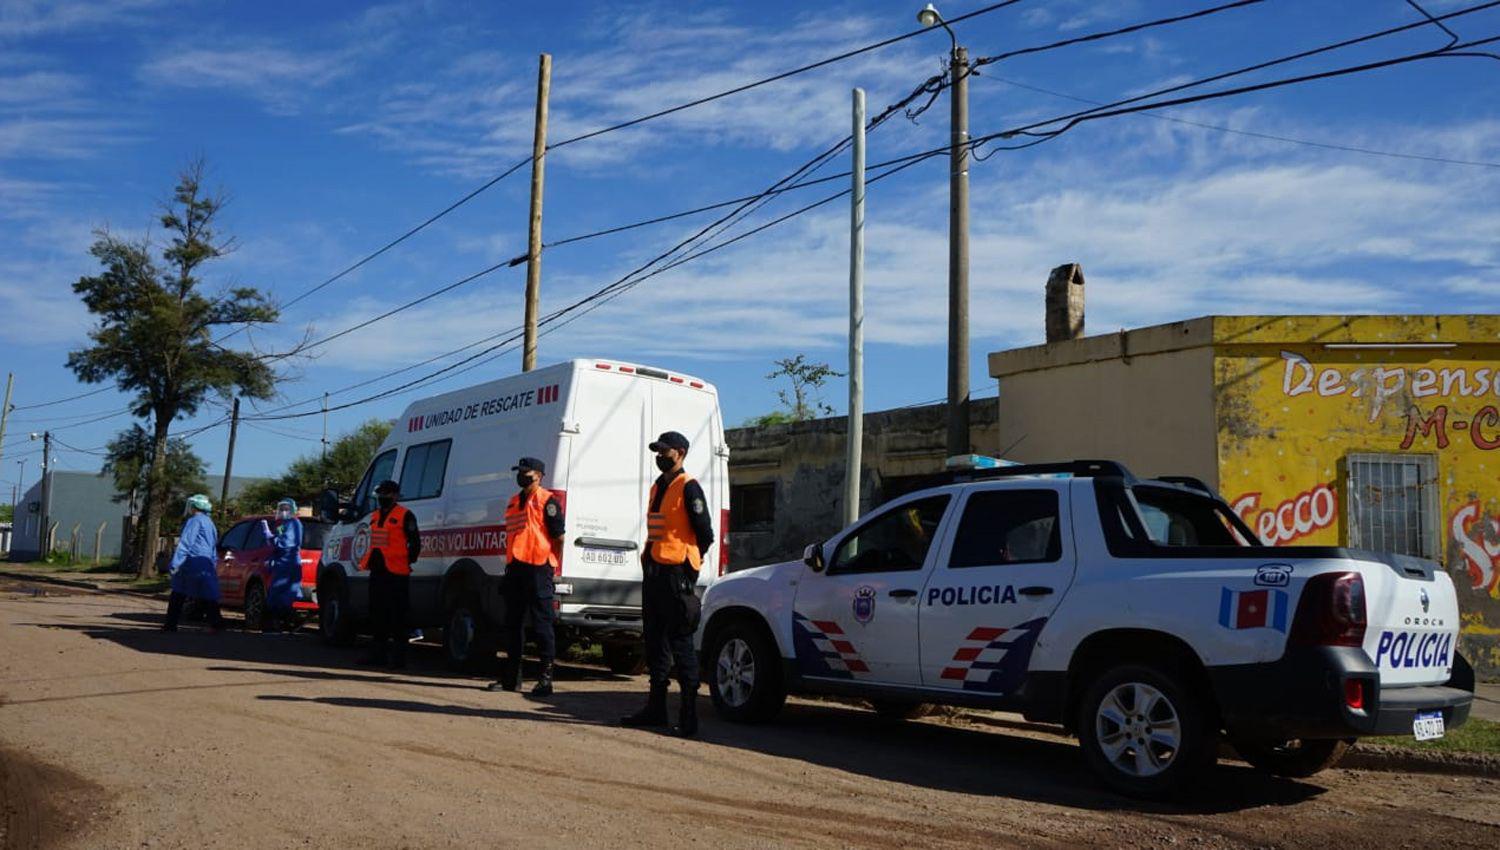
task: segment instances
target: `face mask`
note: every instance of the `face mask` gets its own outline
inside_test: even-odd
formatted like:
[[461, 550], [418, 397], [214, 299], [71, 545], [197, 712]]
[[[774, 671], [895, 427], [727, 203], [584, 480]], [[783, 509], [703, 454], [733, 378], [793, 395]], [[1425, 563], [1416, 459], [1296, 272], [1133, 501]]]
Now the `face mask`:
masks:
[[377, 494], [377, 501], [381, 508], [389, 508], [395, 505], [396, 499], [394, 494]]
[[671, 457], [658, 455], [655, 460], [657, 467], [663, 472], [667, 472], [672, 470], [676, 466], [676, 462]]
[[532, 480], [528, 472], [521, 472], [516, 475], [516, 481], [518, 486], [523, 489], [527, 488], [530, 484]]
[[276, 517], [278, 521], [286, 521], [290, 519], [292, 515], [289, 510], [282, 509], [276, 512]]

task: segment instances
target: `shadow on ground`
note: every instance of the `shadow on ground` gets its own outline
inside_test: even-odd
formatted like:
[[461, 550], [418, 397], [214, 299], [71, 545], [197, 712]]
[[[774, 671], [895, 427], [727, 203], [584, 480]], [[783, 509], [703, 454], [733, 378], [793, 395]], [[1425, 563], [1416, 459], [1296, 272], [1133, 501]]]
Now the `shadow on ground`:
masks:
[[[776, 723], [748, 726], [717, 720], [707, 698], [700, 698], [703, 744], [748, 751], [887, 781], [993, 798], [1011, 798], [1092, 810], [1126, 810], [1159, 814], [1214, 813], [1301, 803], [1324, 792], [1317, 785], [1265, 776], [1240, 765], [1224, 765], [1189, 799], [1179, 804], [1155, 804], [1125, 799], [1103, 790], [1085, 768], [1075, 745], [1063, 739], [1039, 739], [934, 721], [906, 722], [883, 720], [870, 711], [846, 705], [801, 701], [789, 704]], [[434, 700], [274, 693], [253, 697], [266, 702], [313, 702], [358, 712], [386, 711], [532, 723], [611, 725], [644, 700], [644, 682], [584, 666], [560, 666], [558, 693], [540, 701], [518, 695], [483, 693], [484, 680], [447, 673], [438, 647], [417, 645], [409, 655], [410, 667], [397, 671], [357, 666], [360, 650], [325, 647], [315, 634], [265, 635], [232, 631], [216, 634], [190, 627], [172, 635], [158, 631], [159, 617], [145, 612], [111, 612], [108, 625], [75, 623], [29, 625], [75, 631], [143, 653], [210, 659], [209, 671], [244, 674], [246, 681], [184, 688], [264, 687], [296, 679], [312, 682], [392, 684], [433, 690]], [[491, 707], [457, 704], [440, 698], [468, 690], [467, 702], [492, 700]], [[620, 733], [648, 736], [666, 732], [645, 730]], [[569, 685], [587, 681], [586, 690], [569, 690]], [[474, 754], [451, 754], [456, 758], [474, 759]], [[675, 717], [678, 698], [673, 694], [671, 706]], [[599, 682], [619, 684], [602, 690]]]

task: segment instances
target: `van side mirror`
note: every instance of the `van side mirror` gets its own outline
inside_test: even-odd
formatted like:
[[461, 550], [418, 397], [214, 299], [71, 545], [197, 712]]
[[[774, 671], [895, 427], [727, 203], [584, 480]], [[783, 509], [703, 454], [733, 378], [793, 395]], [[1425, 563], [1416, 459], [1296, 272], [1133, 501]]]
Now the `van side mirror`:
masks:
[[319, 519], [328, 522], [337, 522], [342, 519], [342, 511], [338, 493], [332, 489], [325, 489], [320, 493], [316, 505], [316, 512]]
[[822, 572], [825, 568], [821, 543], [808, 544], [804, 551], [803, 561], [809, 568], [816, 572]]

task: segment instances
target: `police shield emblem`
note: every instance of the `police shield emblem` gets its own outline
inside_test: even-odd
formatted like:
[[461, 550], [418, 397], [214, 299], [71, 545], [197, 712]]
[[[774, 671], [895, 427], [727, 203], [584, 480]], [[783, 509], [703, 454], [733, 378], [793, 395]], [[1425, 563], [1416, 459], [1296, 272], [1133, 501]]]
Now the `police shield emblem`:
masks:
[[856, 589], [852, 604], [854, 620], [862, 624], [867, 624], [872, 620], [875, 612], [876, 592], [874, 588], [869, 586], [861, 586]]

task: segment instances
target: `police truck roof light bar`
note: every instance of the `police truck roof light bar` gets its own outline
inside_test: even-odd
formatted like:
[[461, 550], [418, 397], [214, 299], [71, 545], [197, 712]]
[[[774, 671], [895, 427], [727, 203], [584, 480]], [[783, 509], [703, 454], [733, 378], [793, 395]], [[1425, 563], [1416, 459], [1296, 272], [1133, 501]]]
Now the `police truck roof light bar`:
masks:
[[1131, 483], [1136, 480], [1130, 471], [1118, 462], [1106, 460], [1073, 460], [1069, 461], [1018, 465], [979, 469], [954, 471], [954, 481], [984, 480], [996, 478], [1069, 475], [1080, 478], [1119, 477]]

